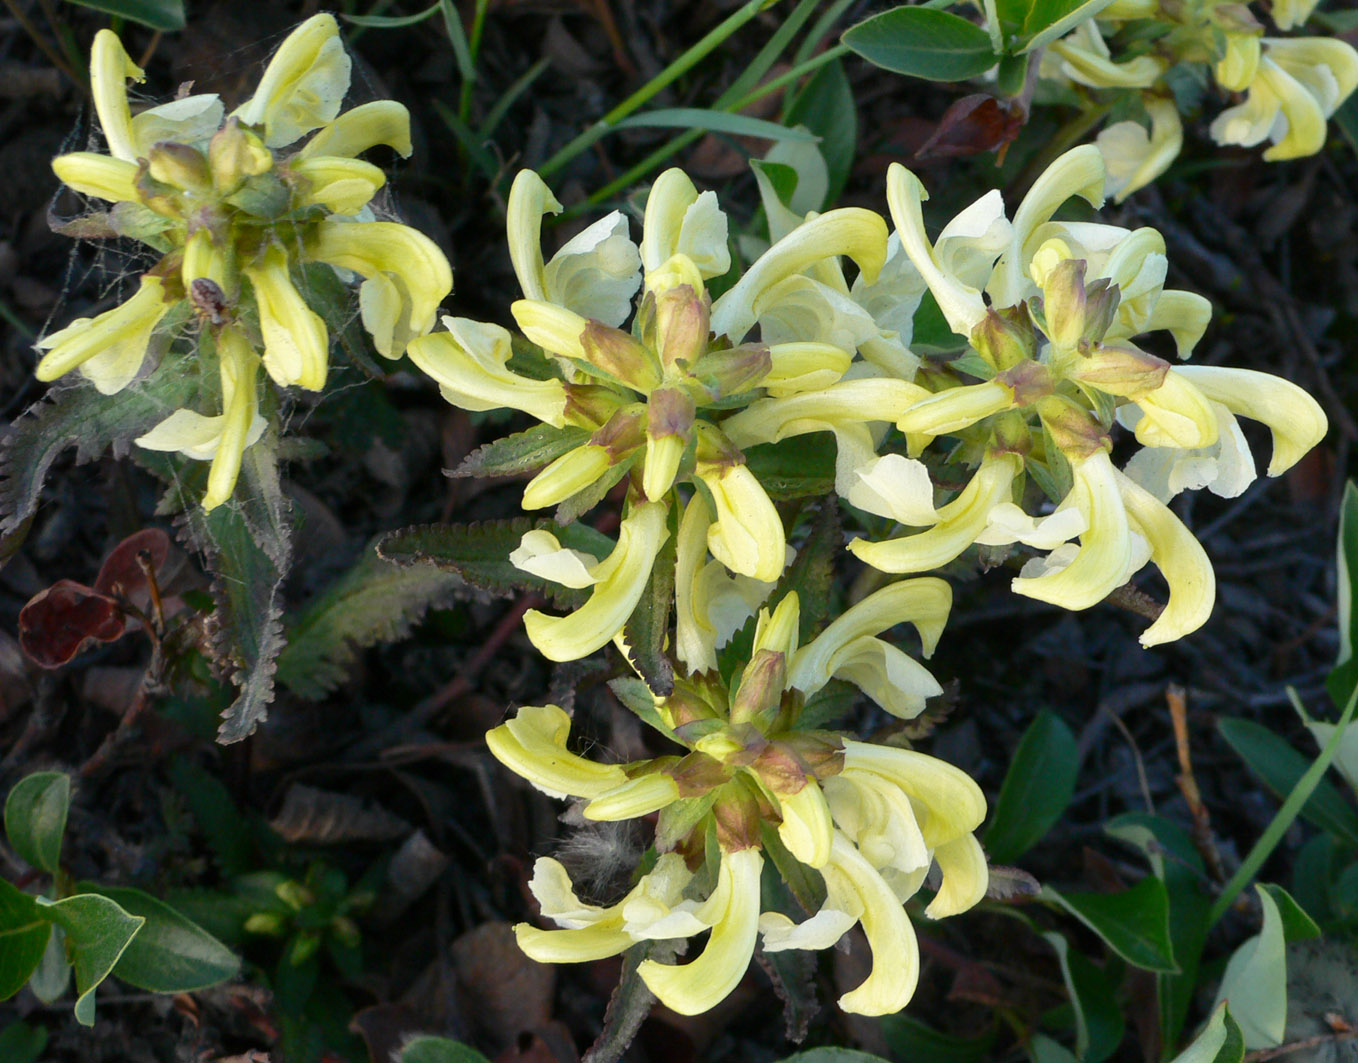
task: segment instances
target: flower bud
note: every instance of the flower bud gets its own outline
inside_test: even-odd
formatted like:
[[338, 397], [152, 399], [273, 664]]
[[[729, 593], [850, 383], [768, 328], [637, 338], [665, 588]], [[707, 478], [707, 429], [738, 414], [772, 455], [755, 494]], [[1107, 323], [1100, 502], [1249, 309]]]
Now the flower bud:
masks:
[[1100, 346], [1086, 357], [1079, 360], [1066, 374], [1069, 378], [1112, 395], [1134, 398], [1161, 387], [1169, 370], [1169, 363], [1135, 347], [1129, 346]]
[[1086, 410], [1067, 398], [1050, 394], [1037, 402], [1037, 408], [1043, 424], [1051, 435], [1057, 447], [1072, 461], [1086, 457], [1100, 451], [1111, 450], [1111, 441], [1104, 427]]
[[647, 446], [644, 464], [642, 488], [648, 500], [658, 500], [672, 487], [690, 438], [695, 412], [693, 400], [683, 391], [671, 387], [652, 392], [647, 403]]
[[997, 310], [988, 307], [986, 315], [971, 332], [970, 341], [979, 354], [997, 371], [1007, 370], [1023, 362], [1032, 360], [1036, 352], [1036, 336], [1031, 321], [1020, 306]]
[[212, 179], [207, 159], [197, 150], [187, 145], [163, 141], [152, 146], [148, 158], [148, 171], [155, 180], [184, 190], [201, 191], [211, 187]]
[[238, 119], [232, 116], [212, 138], [208, 147], [208, 161], [213, 184], [220, 195], [227, 195], [235, 191], [249, 178], [269, 171], [273, 165], [273, 156], [258, 136], [241, 127]]
[[752, 389], [766, 377], [772, 365], [769, 348], [760, 344], [745, 344], [730, 349], [708, 351], [689, 366], [690, 376], [703, 386], [710, 399], [714, 401]]
[[1042, 281], [1046, 333], [1059, 350], [1067, 351], [1075, 347], [1085, 328], [1086, 304], [1085, 278], [1087, 263], [1081, 259], [1064, 258], [1047, 271]]
[[663, 374], [654, 354], [646, 346], [626, 332], [606, 326], [595, 320], [588, 320], [579, 340], [585, 357], [589, 363], [635, 390], [645, 394], [659, 385]]
[[777, 714], [785, 688], [787, 676], [787, 658], [783, 653], [764, 649], [756, 652], [745, 668], [731, 706], [730, 718], [733, 723], [753, 722], [767, 726]]
[[700, 797], [729, 781], [730, 771], [721, 762], [702, 752], [693, 752], [681, 758], [665, 771], [675, 780], [682, 798]]

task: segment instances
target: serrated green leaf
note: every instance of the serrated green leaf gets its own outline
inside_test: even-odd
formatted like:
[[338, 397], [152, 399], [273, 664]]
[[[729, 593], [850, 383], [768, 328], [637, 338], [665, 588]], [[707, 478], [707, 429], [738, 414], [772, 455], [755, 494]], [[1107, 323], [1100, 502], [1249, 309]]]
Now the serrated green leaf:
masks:
[[516, 568], [507, 560], [528, 530], [544, 529], [552, 533], [566, 547], [580, 550], [602, 560], [616, 545], [608, 537], [581, 524], [561, 525], [552, 521], [523, 517], [473, 524], [420, 525], [385, 534], [377, 544], [377, 555], [401, 566], [428, 565], [456, 574], [474, 587], [493, 594], [508, 596], [528, 591], [537, 592], [561, 608], [576, 608], [589, 597], [590, 589], [571, 589]]
[[670, 629], [670, 619], [674, 598], [677, 533], [675, 511], [669, 513], [670, 533], [655, 557], [647, 583], [637, 606], [624, 626], [624, 635], [628, 648], [629, 660], [648, 686], [657, 696], [667, 697], [674, 691], [674, 668], [665, 651]]
[[467, 588], [460, 576], [426, 566], [402, 567], [378, 556], [375, 541], [367, 547], [357, 563], [337, 579], [300, 614], [284, 623], [287, 643], [278, 658], [276, 679], [302, 698], [319, 701], [345, 679], [359, 649], [403, 638], [430, 608], [442, 608]]
[[1045, 885], [1038, 897], [1067, 911], [1093, 931], [1118, 955], [1133, 965], [1147, 970], [1173, 972], [1177, 970], [1170, 938], [1168, 896], [1164, 885], [1158, 878], [1146, 877], [1130, 889], [1116, 893], [1090, 893], [1062, 892]]
[[97, 894], [113, 901], [124, 911], [145, 921], [111, 969], [114, 977], [144, 990], [165, 993], [189, 992], [209, 987], [234, 977], [239, 971], [240, 961], [229, 949], [209, 933], [165, 903], [137, 889], [107, 887], [82, 882], [78, 888], [82, 894]]
[[26, 984], [42, 960], [52, 929], [50, 924], [41, 913], [35, 898], [22, 892], [4, 879], [0, 879], [0, 1000], [7, 1000]]
[[1078, 25], [1095, 17], [1114, 0], [1031, 0], [1019, 42], [1023, 53], [1032, 52], [1069, 32]]
[[291, 562], [290, 506], [279, 487], [274, 453], [268, 435], [246, 451], [233, 500], [208, 512], [194, 505], [180, 522], [190, 541], [205, 557], [212, 577], [211, 594], [214, 602], [213, 649], [219, 661], [226, 664], [238, 692], [236, 700], [223, 712], [217, 740], [225, 744], [245, 739], [266, 717], [273, 698], [276, 661], [283, 644], [281, 587]]
[[[1290, 793], [1310, 766], [1311, 761], [1265, 727], [1248, 720], [1236, 718], [1224, 718], [1218, 721], [1218, 729], [1227, 742], [1274, 795], [1282, 796]], [[1327, 779], [1321, 778], [1299, 814], [1316, 826], [1343, 839], [1351, 845], [1358, 845], [1358, 814], [1344, 798], [1336, 786]]]
[[5, 829], [11, 845], [22, 858], [32, 866], [55, 875], [58, 871], [63, 836], [70, 804], [71, 784], [69, 776], [60, 772], [42, 772], [28, 775], [13, 787], [6, 800], [4, 812]]
[[187, 23], [183, 0], [70, 0], [80, 6], [130, 20], [158, 31], [181, 31]]
[[1082, 1063], [1100, 1063], [1116, 1050], [1125, 1032], [1125, 1023], [1114, 992], [1106, 974], [1079, 951], [1071, 949], [1065, 937], [1058, 933], [1045, 933], [1044, 937], [1057, 953], [1076, 1021], [1076, 1054]]
[[540, 469], [562, 455], [587, 442], [591, 433], [585, 429], [573, 426], [558, 428], [545, 424], [540, 425], [487, 443], [471, 453], [454, 469], [446, 471], [450, 477], [482, 477], [515, 475]]
[[1009, 767], [984, 838], [987, 854], [993, 863], [1010, 864], [1038, 842], [1060, 817], [1072, 799], [1079, 768], [1079, 751], [1073, 735], [1063, 721], [1048, 710], [1042, 710], [1024, 733]]
[[0, 1058], [7, 1063], [37, 1063], [45, 1049], [48, 1039], [48, 1030], [42, 1026], [32, 1026], [20, 1020], [7, 1025], [0, 1033]]
[[609, 681], [608, 686], [628, 710], [636, 715], [644, 722], [673, 741], [679, 741], [672, 729], [667, 726], [657, 711], [654, 698], [645, 682], [639, 678], [624, 676]]
[[0, 445], [0, 533], [13, 532], [35, 512], [46, 476], [54, 460], [65, 450], [75, 446], [77, 465], [98, 459], [110, 446], [118, 449], [149, 430], [175, 410], [191, 405], [199, 390], [198, 373], [182, 359], [168, 359], [150, 378], [114, 395], [101, 395], [91, 384], [79, 383], [54, 388], [12, 424]]
[[82, 1025], [93, 1026], [95, 1009], [94, 990], [107, 977], [145, 921], [142, 917], [131, 915], [109, 898], [94, 894], [79, 894], [59, 901], [37, 900], [44, 917], [64, 930], [73, 961], [78, 996], [75, 1005], [75, 1016]]
[[990, 1029], [975, 1037], [962, 1037], [941, 1032], [916, 1019], [900, 1014], [885, 1016], [880, 1020], [884, 1036], [894, 1058], [901, 1060], [917, 1060], [929, 1063], [988, 1063], [993, 1055], [991, 1050], [995, 1040], [994, 1030]]
[[801, 124], [820, 137], [819, 147], [827, 165], [829, 183], [824, 204], [815, 209], [823, 209], [838, 202], [853, 165], [857, 141], [857, 105], [841, 62], [835, 61], [822, 67], [804, 86], [787, 109], [785, 120], [788, 125]]
[[902, 6], [880, 13], [850, 28], [842, 36], [842, 42], [873, 65], [897, 73], [939, 81], [958, 81], [977, 76], [992, 68], [997, 61], [990, 36], [985, 30], [957, 15], [931, 8]]
[[445, 1038], [429, 1036], [421, 1036], [412, 1039], [406, 1043], [399, 1056], [399, 1063], [489, 1063], [485, 1056], [465, 1044]]

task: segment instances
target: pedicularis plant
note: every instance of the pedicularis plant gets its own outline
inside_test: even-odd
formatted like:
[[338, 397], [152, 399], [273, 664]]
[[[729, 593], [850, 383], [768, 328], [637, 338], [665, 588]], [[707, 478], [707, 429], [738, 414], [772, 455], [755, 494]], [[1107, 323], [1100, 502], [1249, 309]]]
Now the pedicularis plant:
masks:
[[[1318, 152], [1328, 118], [1358, 82], [1358, 56], [1338, 40], [1269, 38], [1246, 5], [1121, 0], [1070, 5], [1033, 32], [1015, 2], [983, 5], [1003, 51], [1041, 54], [1027, 81], [1059, 84], [1103, 115], [1114, 108], [1100, 93], [1134, 90], [1152, 131], [1130, 118], [1052, 158], [1011, 213], [993, 190], [941, 225], [925, 223], [925, 183], [897, 162], [878, 193], [887, 214], [861, 207], [794, 211], [762, 167], [758, 176], [768, 241], [738, 262], [726, 212], [681, 169], [667, 169], [638, 194], [640, 217], [614, 210], [544, 256], [540, 229], [562, 206], [537, 172], [519, 170], [506, 199], [508, 252], [522, 297], [505, 296], [503, 324], [436, 314], [452, 288], [450, 265], [429, 238], [374, 211], [384, 172], [357, 157], [380, 144], [410, 154], [409, 118], [399, 102], [377, 101], [342, 111], [351, 66], [331, 15], [313, 16], [282, 43], [251, 97], [228, 113], [216, 95], [191, 95], [132, 114], [126, 84], [142, 75], [111, 30], [97, 34], [89, 73], [104, 149], [61, 154], [52, 165], [64, 184], [97, 202], [77, 231], [132, 238], [154, 253], [126, 302], [42, 337], [37, 377], [86, 380], [55, 395], [109, 442], [177, 456], [160, 470], [219, 576], [216, 625], [236, 641], [214, 656], [243, 690], [222, 737], [244, 738], [263, 717], [284, 638], [275, 630], [289, 539], [272, 461], [297, 392], [326, 388], [335, 323], [356, 310], [379, 355], [407, 359], [464, 411], [518, 411], [537, 423], [482, 446], [457, 473], [484, 476], [530, 473], [521, 507], [555, 518], [393, 532], [381, 553], [405, 564], [432, 559], [483, 588], [535, 591], [554, 603], [523, 616], [529, 641], [549, 661], [572, 662], [615, 647], [632, 671], [612, 682], [621, 702], [657, 734], [658, 755], [625, 763], [572, 750], [572, 714], [554, 704], [520, 706], [486, 736], [491, 753], [511, 771], [594, 821], [645, 819], [653, 840], [625, 895], [608, 905], [581, 900], [561, 862], [539, 858], [529, 884], [543, 918], [514, 928], [522, 950], [544, 964], [594, 960], [641, 947], [635, 973], [664, 1005], [690, 1015], [712, 1009], [740, 983], [755, 951], [827, 950], [860, 924], [874, 956], [868, 976], [838, 1001], [844, 1011], [883, 1016], [908, 1006], [920, 960], [911, 917], [956, 917], [985, 899], [991, 875], [976, 832], [987, 815], [982, 790], [960, 770], [897, 738], [870, 742], [836, 725], [856, 691], [902, 722], [919, 718], [943, 687], [921, 662], [946, 638], [953, 592], [935, 572], [959, 560], [1013, 565], [1013, 592], [1077, 612], [1098, 606], [1152, 564], [1169, 590], [1140, 639], [1149, 648], [1192, 635], [1213, 613], [1216, 580], [1206, 551], [1169, 504], [1186, 491], [1238, 497], [1258, 475], [1240, 420], [1261, 422], [1273, 434], [1267, 476], [1285, 473], [1326, 435], [1326, 414], [1302, 388], [1271, 374], [1189, 361], [1213, 314], [1205, 297], [1170, 287], [1166, 242], [1157, 230], [1062, 218], [1070, 200], [1083, 200], [1082, 218], [1150, 183], [1174, 161], [1183, 133], [1169, 74], [1195, 63], [1243, 98], [1210, 125], [1218, 143], [1271, 143], [1270, 160]], [[7, 528], [19, 528], [35, 506], [45, 465], [4, 489]], [[921, 308], [941, 311], [945, 339], [912, 349]], [[1315, 4], [1274, 4], [1275, 24], [1290, 30]], [[846, 609], [832, 574], [866, 564]], [[583, 523], [601, 507], [620, 516], [612, 537]], [[905, 623], [919, 633], [913, 653], [890, 633]], [[679, 963], [684, 942], [707, 932], [707, 942]], [[1228, 1037], [1220, 1015], [1203, 1037]]]

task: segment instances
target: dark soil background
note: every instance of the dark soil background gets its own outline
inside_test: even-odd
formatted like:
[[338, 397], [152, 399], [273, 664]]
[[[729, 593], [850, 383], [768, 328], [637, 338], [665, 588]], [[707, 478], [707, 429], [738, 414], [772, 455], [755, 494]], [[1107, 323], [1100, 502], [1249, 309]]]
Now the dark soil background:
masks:
[[[93, 1031], [76, 1026], [66, 1001], [47, 1007], [25, 992], [0, 1007], [0, 1025], [17, 1016], [50, 1029], [46, 1059], [84, 1063], [309, 1059], [385, 1061], [402, 1035], [423, 1030], [468, 1040], [494, 1060], [569, 1063], [596, 1036], [619, 969], [616, 961], [552, 970], [531, 964], [516, 951], [509, 925], [532, 915], [526, 884], [534, 856], [551, 852], [597, 871], [594, 894], [608, 897], [644, 843], [625, 831], [564, 843], [561, 807], [502, 770], [479, 739], [516, 703], [570, 702], [596, 740], [625, 756], [642, 750], [641, 729], [602, 686], [616, 662], [547, 669], [517, 623], [529, 601], [467, 600], [429, 614], [408, 639], [362, 653], [349, 681], [320, 703], [281, 693], [264, 728], [243, 745], [215, 747], [182, 706], [155, 703], [129, 738], [91, 762], [125, 710], [148, 653], [137, 637], [86, 653], [61, 671], [43, 672], [24, 660], [13, 633], [25, 600], [61, 577], [88, 581], [113, 543], [157, 519], [154, 482], [129, 459], [75, 467], [69, 457], [56, 467], [29, 539], [0, 573], [0, 788], [37, 769], [61, 768], [79, 776], [65, 854], [76, 875], [177, 896], [198, 916], [228, 879], [222, 847], [234, 832], [287, 839], [247, 844], [245, 869], [344, 875], [350, 889], [374, 867], [401, 860], [376, 904], [358, 913], [362, 962], [323, 961], [308, 1018], [288, 1013], [276, 942], [248, 940], [246, 980], [188, 997], [156, 998], [106, 985]], [[1077, 797], [1067, 816], [1022, 862], [1032, 876], [1084, 890], [1136, 881], [1145, 867], [1101, 831], [1109, 815], [1150, 808], [1189, 826], [1166, 691], [1183, 687], [1194, 773], [1228, 874], [1278, 807], [1215, 731], [1219, 715], [1255, 719], [1313, 753], [1284, 690], [1292, 685], [1314, 716], [1332, 715], [1322, 682], [1335, 657], [1335, 515], [1355, 436], [1353, 406], [1358, 335], [1358, 157], [1338, 135], [1320, 157], [1278, 165], [1206, 141], [1207, 117], [1189, 123], [1186, 151], [1169, 175], [1105, 219], [1165, 233], [1174, 285], [1210, 296], [1217, 313], [1195, 359], [1276, 372], [1315, 393], [1331, 417], [1331, 436], [1282, 481], [1260, 481], [1239, 499], [1185, 498], [1181, 510], [1214, 561], [1219, 583], [1216, 615], [1200, 633], [1149, 652], [1135, 642], [1144, 620], [1108, 605], [1071, 616], [1010, 594], [1007, 574], [956, 572], [957, 606], [932, 667], [950, 687], [950, 714], [923, 748], [970, 771], [994, 799], [1016, 741], [1041, 708], [1054, 710], [1076, 734], [1083, 759]], [[135, 264], [125, 249], [79, 244], [49, 231], [49, 212], [73, 214], [48, 166], [54, 153], [84, 147], [91, 116], [84, 87], [47, 54], [82, 56], [104, 17], [56, 0], [7, 0], [0, 22], [0, 403], [9, 421], [43, 394], [32, 375], [34, 339], [109, 298], [111, 281]], [[289, 600], [304, 604], [379, 531], [428, 521], [478, 519], [515, 513], [519, 487], [440, 475], [507, 422], [454, 410], [406, 363], [378, 382], [346, 367], [320, 400], [294, 408], [293, 432], [325, 443], [323, 453], [299, 448], [288, 488], [306, 521]], [[546, 66], [483, 146], [505, 175], [541, 162], [714, 26], [737, 5], [719, 0], [500, 0], [489, 7], [471, 115], [482, 117], [535, 62]], [[390, 96], [412, 109], [416, 151], [411, 161], [393, 160], [389, 209], [437, 240], [455, 266], [452, 314], [503, 321], [517, 289], [505, 250], [502, 190], [471, 165], [442, 117], [462, 90], [438, 17], [405, 29], [346, 29], [356, 62], [352, 102]], [[999, 180], [1013, 204], [1063, 115], [1039, 111], [1006, 158], [914, 159], [950, 102], [968, 90], [894, 78], [851, 58], [845, 63], [858, 103], [858, 157], [842, 201], [885, 211], [883, 175], [893, 159], [915, 167], [931, 191], [935, 224]], [[983, 912], [919, 927], [927, 965], [909, 1015], [955, 1033], [976, 1033], [1002, 1010], [1032, 1019], [1063, 999], [1054, 954], [1013, 920]], [[167, 99], [183, 81], [239, 101], [272, 48], [315, 4], [191, 3], [187, 30], [162, 37], [130, 25], [122, 33], [133, 58], [149, 55], [146, 98]], [[655, 1013], [627, 1058], [648, 1063], [776, 1060], [791, 1052], [775, 991], [758, 966], [718, 1010], [694, 1019]], [[700, 186], [716, 188], [737, 232], [751, 223], [758, 200], [746, 158], [763, 147], [710, 135], [677, 158]], [[660, 106], [704, 106], [735, 78], [784, 15], [787, 3], [769, 10], [655, 101]], [[634, 130], [607, 136], [551, 181], [567, 206], [634, 165], [674, 131]], [[840, 1015], [830, 1002], [811, 1022], [808, 1041], [891, 1053], [886, 1023]], [[865, 952], [857, 947], [807, 966], [827, 1002], [859, 979]], [[1128, 1002], [1132, 1026], [1115, 1060], [1156, 1058], [1151, 999]], [[1247, 915], [1232, 915], [1216, 930], [1209, 951], [1223, 955], [1253, 929]], [[1262, 877], [1290, 885], [1289, 856], [1312, 828], [1295, 828]], [[1002, 1024], [993, 1058], [1023, 1058]], [[888, 4], [855, 4], [837, 31]], [[858, 723], [869, 733], [886, 721], [862, 709]], [[205, 823], [213, 799], [237, 810]], [[775, 94], [760, 115], [777, 118], [783, 98]], [[549, 245], [569, 236], [569, 222], [547, 233]], [[1154, 577], [1138, 588], [1163, 596]]]

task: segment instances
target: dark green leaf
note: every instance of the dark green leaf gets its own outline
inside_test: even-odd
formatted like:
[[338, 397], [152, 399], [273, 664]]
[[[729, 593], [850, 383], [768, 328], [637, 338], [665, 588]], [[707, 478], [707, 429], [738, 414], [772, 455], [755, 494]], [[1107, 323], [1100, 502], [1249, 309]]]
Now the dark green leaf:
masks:
[[637, 606], [624, 626], [624, 635], [628, 648], [629, 660], [650, 689], [659, 697], [667, 697], [674, 691], [674, 668], [665, 651], [670, 629], [669, 621], [674, 599], [677, 531], [673, 509], [669, 514], [670, 534], [656, 555], [646, 587]]
[[1031, 0], [1022, 31], [1022, 52], [1031, 52], [1064, 35], [1079, 24], [1093, 18], [1113, 1], [1111, 0]]
[[920, 1021], [902, 1014], [884, 1016], [880, 1024], [894, 1058], [901, 1060], [916, 1060], [929, 1063], [988, 1063], [993, 1057], [992, 1048], [995, 1038], [994, 1029], [989, 1029], [975, 1037], [962, 1037], [940, 1032]]
[[183, 0], [71, 0], [80, 6], [130, 20], [158, 31], [175, 31], [183, 29], [187, 23]]
[[773, 501], [829, 494], [834, 488], [836, 451], [833, 433], [824, 432], [796, 436], [778, 443], [760, 444], [745, 449], [746, 463]]
[[14, 786], [7, 798], [4, 811], [5, 829], [11, 845], [22, 858], [33, 867], [54, 874], [58, 872], [63, 835], [70, 803], [71, 785], [69, 776], [60, 772], [42, 772], [28, 775]]
[[[1358, 644], [1358, 612], [1353, 607], [1358, 594], [1358, 514], [1358, 485], [1350, 480], [1346, 486], [1341, 504], [1337, 553], [1337, 617], [1340, 647], [1334, 670], [1330, 674], [1327, 681], [1328, 689], [1337, 706], [1346, 704], [1358, 680], [1358, 658], [1354, 654], [1354, 646]], [[1353, 108], [1358, 97], [1353, 97], [1336, 115], [1337, 120]], [[1358, 129], [1358, 110], [1353, 110], [1356, 131]]]
[[925, 291], [913, 320], [913, 336], [910, 346], [912, 350], [921, 355], [948, 353], [966, 349], [969, 343], [965, 338], [953, 332], [935, 298], [931, 292]]
[[940, 81], [959, 81], [982, 74], [993, 67], [997, 60], [989, 33], [958, 15], [930, 8], [903, 6], [880, 13], [850, 28], [841, 38], [848, 47], [874, 65], [897, 73]]
[[455, 468], [446, 473], [452, 477], [482, 477], [515, 475], [540, 469], [558, 457], [580, 446], [589, 439], [590, 433], [585, 429], [572, 426], [559, 428], [544, 424], [492, 441], [474, 451]]
[[1073, 735], [1063, 721], [1048, 710], [1042, 710], [1024, 733], [1009, 767], [984, 838], [987, 853], [992, 863], [1009, 864], [1037, 843], [1060, 817], [1072, 799], [1079, 768], [1079, 751]]
[[1261, 891], [1261, 899], [1265, 893], [1272, 900], [1278, 915], [1284, 940], [1289, 944], [1322, 936], [1321, 929], [1314, 920], [1285, 889], [1275, 884], [1261, 883], [1256, 888]]
[[1186, 1049], [1173, 1059], [1170, 1063], [1242, 1063], [1245, 1051], [1244, 1039], [1239, 1027], [1224, 1002], [1215, 1008], [1210, 1019], [1198, 1036]]
[[466, 585], [457, 575], [425, 566], [403, 567], [377, 556], [375, 542], [366, 549], [358, 562], [329, 586], [304, 612], [285, 623], [287, 644], [278, 657], [277, 680], [304, 699], [319, 700], [344, 680], [359, 648], [403, 638], [428, 610], [448, 604]]
[[93, 1025], [95, 1008], [94, 990], [108, 975], [145, 921], [142, 917], [130, 915], [111, 899], [94, 894], [78, 894], [60, 901], [51, 902], [39, 899], [38, 903], [44, 917], [65, 930], [68, 948], [72, 954], [78, 995], [75, 1005], [75, 1016], [82, 1025]]
[[253, 849], [251, 824], [239, 812], [226, 787], [212, 774], [186, 756], [178, 755], [170, 759], [169, 775], [176, 789], [184, 799], [203, 833], [223, 872], [229, 875], [241, 874], [256, 866]]
[[80, 893], [98, 894], [115, 902], [123, 911], [146, 920], [119, 958], [112, 971], [115, 977], [136, 987], [153, 992], [171, 993], [192, 992], [233, 978], [239, 970], [239, 959], [213, 936], [162, 901], [136, 889], [104, 887], [89, 883], [80, 883]]
[[881, 1057], [853, 1049], [833, 1047], [818, 1047], [785, 1058], [780, 1063], [889, 1063]]
[[[1222, 718], [1218, 723], [1218, 730], [1235, 751], [1275, 795], [1282, 796], [1291, 793], [1312, 762], [1265, 727], [1248, 720], [1236, 718]], [[1299, 814], [1316, 826], [1343, 839], [1351, 845], [1358, 845], [1358, 814], [1328, 779], [1321, 778]]]
[[0, 1033], [0, 1059], [8, 1063], [37, 1063], [46, 1047], [48, 1036], [47, 1028], [40, 1026], [31, 1026], [20, 1020], [7, 1025]]
[[612, 128], [662, 128], [701, 129], [711, 132], [773, 140], [814, 141], [818, 138], [807, 130], [789, 128], [778, 123], [742, 114], [699, 108], [674, 107], [638, 113], [615, 122]]
[[1149, 876], [1130, 889], [1117, 893], [1062, 893], [1048, 886], [1044, 887], [1039, 897], [1069, 912], [1091, 929], [1118, 955], [1133, 965], [1147, 970], [1172, 972], [1177, 970], [1170, 939], [1168, 897], [1163, 881]]
[[147, 380], [113, 395], [104, 396], [86, 382], [54, 388], [13, 423], [0, 445], [0, 532], [12, 532], [35, 512], [47, 472], [56, 458], [65, 450], [75, 446], [77, 465], [98, 459], [110, 445], [117, 451], [179, 409], [191, 405], [199, 389], [197, 373], [182, 360], [168, 361]]
[[1076, 1054], [1083, 1063], [1100, 1063], [1116, 1050], [1125, 1032], [1124, 1020], [1111, 983], [1106, 974], [1079, 951], [1071, 949], [1065, 937], [1057, 932], [1042, 935], [1057, 952], [1076, 1021]]
[[421, 1036], [408, 1041], [399, 1056], [399, 1063], [488, 1063], [485, 1056], [465, 1044], [445, 1038], [428, 1036]]
[[852, 90], [840, 62], [836, 61], [824, 66], [809, 80], [787, 109], [785, 120], [788, 125], [803, 125], [820, 137], [820, 149], [827, 165], [829, 184], [822, 210], [837, 203], [852, 168], [857, 142], [857, 110]]
[[341, 14], [340, 16], [345, 22], [367, 28], [402, 28], [418, 24], [427, 20], [439, 11], [440, 3], [436, 2], [428, 8], [418, 13], [406, 16], [361, 15]]
[[40, 911], [35, 898], [19, 890], [4, 879], [0, 879], [0, 1000], [10, 999], [27, 982], [40, 963], [52, 932], [51, 925]]
[[529, 591], [538, 592], [561, 608], [576, 608], [589, 597], [589, 589], [571, 589], [518, 569], [509, 562], [509, 554], [517, 549], [525, 532], [537, 528], [548, 530], [566, 547], [583, 551], [602, 560], [614, 549], [613, 540], [579, 523], [563, 526], [551, 521], [521, 517], [505, 520], [463, 525], [420, 525], [386, 534], [377, 544], [377, 555], [400, 566], [429, 565], [458, 575], [473, 587], [498, 595], [511, 595]]
[[233, 501], [207, 512], [194, 505], [181, 521], [191, 543], [205, 555], [212, 578], [211, 593], [214, 601], [213, 650], [238, 690], [237, 698], [224, 713], [217, 740], [225, 744], [245, 739], [266, 717], [273, 698], [277, 656], [283, 647], [281, 587], [290, 565], [291, 541], [288, 520], [289, 505], [280, 490], [269, 435], [246, 451]]
[[1197, 975], [1209, 924], [1207, 920], [1211, 904], [1203, 861], [1187, 832], [1177, 824], [1162, 817], [1140, 813], [1128, 813], [1105, 823], [1105, 831], [1142, 849], [1157, 876], [1164, 881], [1169, 898], [1171, 938], [1179, 973], [1157, 973], [1161, 1031], [1165, 1043], [1172, 1044], [1178, 1039], [1197, 988]]

